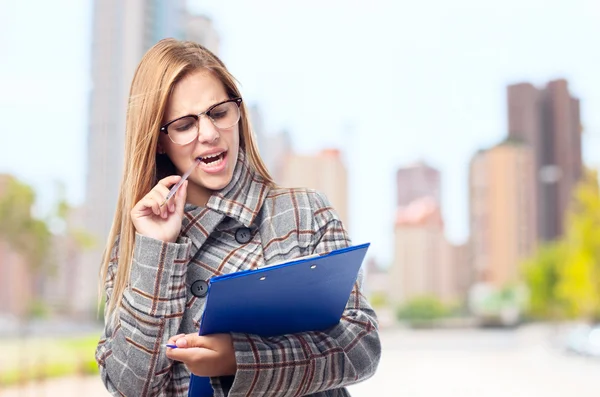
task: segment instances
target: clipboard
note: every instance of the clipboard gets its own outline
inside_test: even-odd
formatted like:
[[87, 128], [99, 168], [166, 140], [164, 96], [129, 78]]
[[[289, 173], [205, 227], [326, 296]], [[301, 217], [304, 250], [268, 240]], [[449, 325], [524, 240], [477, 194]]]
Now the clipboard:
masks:
[[[209, 280], [205, 309], [201, 319], [199, 335], [234, 332], [254, 334], [266, 337], [293, 333], [324, 330], [338, 324], [346, 305], [370, 243], [341, 248], [322, 255], [297, 258], [286, 262], [250, 270], [241, 271], [214, 277]], [[214, 395], [209, 378], [191, 374], [188, 397], [208, 397]]]

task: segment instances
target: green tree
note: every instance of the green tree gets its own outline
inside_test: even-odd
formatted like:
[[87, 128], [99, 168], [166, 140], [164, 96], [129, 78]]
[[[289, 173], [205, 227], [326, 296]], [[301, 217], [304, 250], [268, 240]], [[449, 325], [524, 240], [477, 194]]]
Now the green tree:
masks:
[[524, 264], [524, 277], [529, 290], [529, 315], [536, 318], [546, 318], [555, 319], [560, 317], [562, 312], [561, 303], [556, 293], [556, 289], [559, 282], [559, 267], [564, 262], [565, 254], [564, 244], [560, 242], [555, 242], [541, 245], [535, 255]]
[[564, 235], [560, 240], [542, 245], [531, 259], [524, 264], [524, 275], [529, 291], [530, 299], [529, 304], [530, 314], [536, 317], [555, 319], [566, 318], [576, 318], [595, 321], [600, 321], [600, 194], [597, 171], [586, 170], [584, 176], [575, 190], [572, 203], [568, 213]]
[[28, 265], [33, 272], [41, 270], [50, 251], [52, 235], [45, 221], [33, 217], [32, 211], [35, 201], [35, 194], [32, 188], [12, 177], [7, 177], [0, 195], [0, 240], [4, 240], [9, 246], [24, 257]]
[[574, 203], [569, 213], [566, 233], [563, 241], [565, 252], [565, 258], [559, 269], [559, 281], [556, 289], [557, 297], [564, 302], [566, 315], [572, 317], [600, 321], [600, 192], [597, 172], [587, 171], [584, 177], [575, 192]]
[[425, 322], [429, 322], [446, 316], [449, 314], [449, 310], [444, 305], [436, 296], [419, 296], [411, 299], [399, 307], [396, 314], [398, 319], [414, 323]]

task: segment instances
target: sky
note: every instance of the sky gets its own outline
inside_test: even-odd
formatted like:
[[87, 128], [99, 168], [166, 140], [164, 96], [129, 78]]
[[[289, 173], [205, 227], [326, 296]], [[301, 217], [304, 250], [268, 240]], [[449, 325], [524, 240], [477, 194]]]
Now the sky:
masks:
[[[572, 94], [581, 99], [581, 116], [585, 131], [583, 139], [584, 160], [591, 165], [600, 167], [600, 52], [597, 48], [600, 35], [600, 1], [596, 0], [412, 1], [268, 0], [188, 1], [190, 10], [210, 16], [221, 38], [219, 54], [239, 83], [246, 102], [260, 105], [268, 134], [287, 129], [298, 152], [313, 153], [328, 146], [343, 149], [349, 174], [350, 233], [355, 243], [372, 242], [371, 253], [384, 265], [391, 260], [396, 193], [395, 174], [397, 168], [422, 159], [442, 172], [442, 207], [449, 241], [462, 244], [468, 237], [468, 163], [476, 150], [494, 145], [506, 136], [506, 85], [526, 81], [541, 86], [551, 79], [567, 78]], [[73, 204], [81, 203], [84, 195], [88, 98], [90, 90], [91, 0], [18, 1], [0, 0], [0, 115], [3, 125], [0, 143], [0, 171], [14, 174], [36, 187], [42, 204], [51, 202], [55, 180], [63, 181]]]

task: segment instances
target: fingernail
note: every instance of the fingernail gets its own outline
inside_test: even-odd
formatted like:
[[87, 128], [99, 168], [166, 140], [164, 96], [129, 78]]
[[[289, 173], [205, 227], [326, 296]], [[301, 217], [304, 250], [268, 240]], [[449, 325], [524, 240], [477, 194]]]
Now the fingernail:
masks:
[[187, 340], [185, 338], [181, 338], [176, 341], [176, 345], [179, 347], [186, 347], [187, 345]]

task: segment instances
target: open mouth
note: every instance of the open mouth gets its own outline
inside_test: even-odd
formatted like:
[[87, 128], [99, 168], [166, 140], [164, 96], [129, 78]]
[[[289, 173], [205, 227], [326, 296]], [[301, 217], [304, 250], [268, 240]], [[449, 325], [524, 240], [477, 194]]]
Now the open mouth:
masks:
[[216, 154], [202, 157], [198, 157], [201, 159], [201, 162], [210, 167], [215, 167], [221, 164], [223, 161], [225, 157], [227, 152], [223, 152]]

